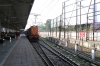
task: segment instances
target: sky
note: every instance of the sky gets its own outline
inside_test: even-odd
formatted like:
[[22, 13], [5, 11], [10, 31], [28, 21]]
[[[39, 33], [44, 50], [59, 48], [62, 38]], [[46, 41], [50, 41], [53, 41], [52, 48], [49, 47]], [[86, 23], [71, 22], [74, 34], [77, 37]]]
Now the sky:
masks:
[[36, 20], [37, 24], [41, 24], [45, 23], [47, 19], [53, 19], [60, 15], [61, 15], [62, 11], [62, 2], [67, 1], [65, 0], [35, 0], [31, 10], [30, 15], [27, 22], [26, 29], [33, 25], [35, 22], [35, 16], [33, 15], [37, 14], [38, 15]]
[[[76, 17], [72, 18], [70, 18], [68, 17], [76, 16], [76, 11], [72, 12], [68, 12], [71, 11], [72, 11], [76, 9], [76, 5], [74, 4], [75, 5], [71, 5], [69, 4], [72, 4], [76, 2], [76, 1], [77, 0], [35, 0], [33, 6], [31, 10], [30, 15], [28, 19], [26, 29], [35, 24], [35, 16], [33, 16], [37, 14], [38, 15], [36, 19], [36, 23], [38, 24], [42, 24], [46, 22], [47, 19], [53, 19], [61, 15], [63, 11], [62, 10], [62, 3], [66, 1], [67, 1], [65, 4], [65, 6], [68, 6], [65, 8], [66, 15], [65, 13], [65, 18], [69, 18], [67, 19], [66, 20], [66, 26], [67, 24], [74, 25], [76, 24], [75, 20], [76, 22]], [[89, 9], [89, 7], [88, 7], [85, 6], [89, 6], [91, 1], [92, 1], [92, 5], [94, 2], [94, 0], [78, 0], [77, 1], [82, 1], [81, 3], [82, 5], [82, 7], [87, 7], [85, 8], [82, 8], [81, 10], [81, 14], [83, 14], [92, 13], [88, 15], [91, 16], [93, 16], [93, 13], [90, 12], [93, 12], [93, 9]], [[100, 7], [99, 9], [100, 4], [100, 0], [95, 0], [97, 2], [95, 3], [99, 3], [96, 5], [96, 11], [97, 11], [99, 12], [95, 13], [95, 15], [98, 14], [100, 14]], [[82, 24], [87, 22], [87, 15], [81, 15], [81, 23]], [[79, 10], [78, 11], [78, 15], [79, 15], [80, 15], [80, 5], [79, 7], [80, 3], [78, 3], [77, 7]], [[96, 22], [100, 22], [100, 18], [99, 20], [100, 15], [99, 15], [97, 16], [96, 17]], [[88, 20], [90, 24], [92, 22], [93, 22], [93, 18], [94, 17], [89, 17], [89, 19], [92, 19], [92, 20]], [[80, 16], [77, 17], [79, 18], [77, 20], [78, 22], [76, 23], [80, 24]], [[93, 6], [90, 7], [93, 8]], [[89, 11], [88, 13], [88, 8], [89, 10]], [[70, 5], [69, 7], [68, 5], [69, 5]]]

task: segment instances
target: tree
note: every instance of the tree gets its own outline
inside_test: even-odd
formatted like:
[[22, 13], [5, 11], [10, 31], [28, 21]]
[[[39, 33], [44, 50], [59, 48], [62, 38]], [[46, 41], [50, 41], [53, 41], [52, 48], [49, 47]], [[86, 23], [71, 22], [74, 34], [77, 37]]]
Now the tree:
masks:
[[43, 25], [39, 25], [38, 27], [39, 31], [45, 31], [45, 26]]
[[48, 19], [45, 24], [45, 27], [48, 32], [51, 28], [51, 19]]

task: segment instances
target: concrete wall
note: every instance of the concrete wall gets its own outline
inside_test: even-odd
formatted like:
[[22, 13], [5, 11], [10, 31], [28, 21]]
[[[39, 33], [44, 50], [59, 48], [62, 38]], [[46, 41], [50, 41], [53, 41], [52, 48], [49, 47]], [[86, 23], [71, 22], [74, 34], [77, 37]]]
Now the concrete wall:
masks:
[[[76, 33], [75, 32], [71, 32], [71, 37], [69, 37], [69, 42], [72, 44], [76, 44], [76, 43], [80, 45], [81, 46], [83, 46], [87, 48], [92, 49], [94, 46], [95, 43], [95, 47], [98, 48], [96, 49], [100, 51], [100, 32], [98, 32], [98, 40], [93, 41], [91, 40], [87, 40], [89, 41], [83, 40], [83, 41], [79, 39], [76, 40], [75, 35], [76, 37]], [[46, 32], [40, 32], [40, 35], [43, 37], [47, 37], [48, 35], [48, 33]], [[54, 35], [52, 36], [55, 38], [56, 38]], [[63, 32], [62, 31], [62, 35], [63, 37]], [[62, 37], [61, 37], [62, 40], [64, 38]], [[90, 33], [89, 35], [91, 35]], [[96, 35], [96, 32], [95, 33]], [[54, 32], [54, 34], [55, 34], [55, 33]], [[66, 35], [66, 37], [67, 37], [67, 36]], [[95, 37], [96, 37], [96, 36], [95, 35]], [[84, 37], [84, 39], [85, 39], [85, 38]], [[67, 39], [66, 40], [67, 42]]]
[[94, 44], [95, 46], [95, 48], [100, 51], [100, 41], [86, 41], [82, 40], [84, 41], [81, 40], [69, 39], [71, 44], [79, 44], [77, 45], [82, 46], [90, 49], [94, 48]]
[[[66, 32], [66, 37], [65, 35], [66, 38], [69, 36], [69, 38], [76, 39], [76, 33], [77, 32], [73, 31], [68, 33]], [[98, 31], [96, 32], [94, 32], [94, 40], [96, 41], [100, 41], [100, 32]], [[89, 33], [89, 40], [93, 40], [93, 32], [91, 30]], [[48, 36], [48, 32], [40, 32], [40, 34], [44, 34], [44, 36]], [[61, 32], [61, 38], [64, 38], [64, 32]], [[83, 38], [83, 40], [86, 40], [86, 31], [85, 33], [84, 31], [85, 35]], [[53, 37], [56, 37], [56, 32], [53, 32]], [[57, 37], [59, 37], [59, 32], [57, 32]], [[80, 40], [80, 35], [79, 38]], [[68, 34], [69, 34], [68, 36], [67, 34]], [[52, 36], [52, 35], [51, 34], [51, 36]]]

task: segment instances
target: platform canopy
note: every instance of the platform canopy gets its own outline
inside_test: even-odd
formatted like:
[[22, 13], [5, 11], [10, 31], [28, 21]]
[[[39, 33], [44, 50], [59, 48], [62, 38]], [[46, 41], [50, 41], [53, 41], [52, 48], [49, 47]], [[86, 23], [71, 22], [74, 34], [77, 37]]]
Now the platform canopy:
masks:
[[0, 0], [0, 18], [1, 26], [9, 29], [19, 30], [20, 29], [24, 29], [26, 25], [28, 17], [30, 13], [32, 6], [34, 2], [34, 0]]

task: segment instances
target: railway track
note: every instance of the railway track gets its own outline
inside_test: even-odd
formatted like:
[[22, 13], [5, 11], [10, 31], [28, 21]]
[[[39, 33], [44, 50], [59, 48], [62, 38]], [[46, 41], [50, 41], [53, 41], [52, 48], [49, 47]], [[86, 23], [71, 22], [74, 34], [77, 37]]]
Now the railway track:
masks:
[[45, 53], [40, 46], [38, 42], [31, 42], [33, 47], [34, 47], [37, 52], [43, 61], [46, 66], [55, 66], [53, 64], [49, 59]]
[[[71, 60], [66, 56], [58, 51], [47, 44], [43, 41], [42, 40], [38, 42], [48, 50], [53, 53], [58, 57], [63, 60], [61, 61], [67, 63], [71, 66], [78, 66], [78, 64], [77, 64]], [[66, 66], [66, 65], [65, 64], [65, 66]]]
[[[59, 48], [61, 52], [61, 53], [65, 54], [67, 57], [70, 57], [74, 61], [79, 64], [80, 66], [99, 66], [99, 62], [96, 63], [97, 62], [90, 59], [90, 60], [88, 59], [90, 57], [89, 55], [84, 55], [85, 54], [80, 52], [80, 53], [78, 52], [78, 53], [75, 53], [74, 50], [59, 45], [53, 46], [53, 49], [55, 47], [57, 49]], [[45, 42], [43, 39], [44, 42], [47, 43], [47, 42]], [[50, 45], [49, 43], [48, 45]], [[54, 44], [53, 44], [54, 45]], [[93, 62], [92, 62], [93, 61]]]
[[43, 60], [46, 66], [79, 66], [74, 62], [73, 62], [66, 57], [62, 54], [49, 46], [41, 40], [37, 42], [31, 42], [33, 46], [36, 50]]

